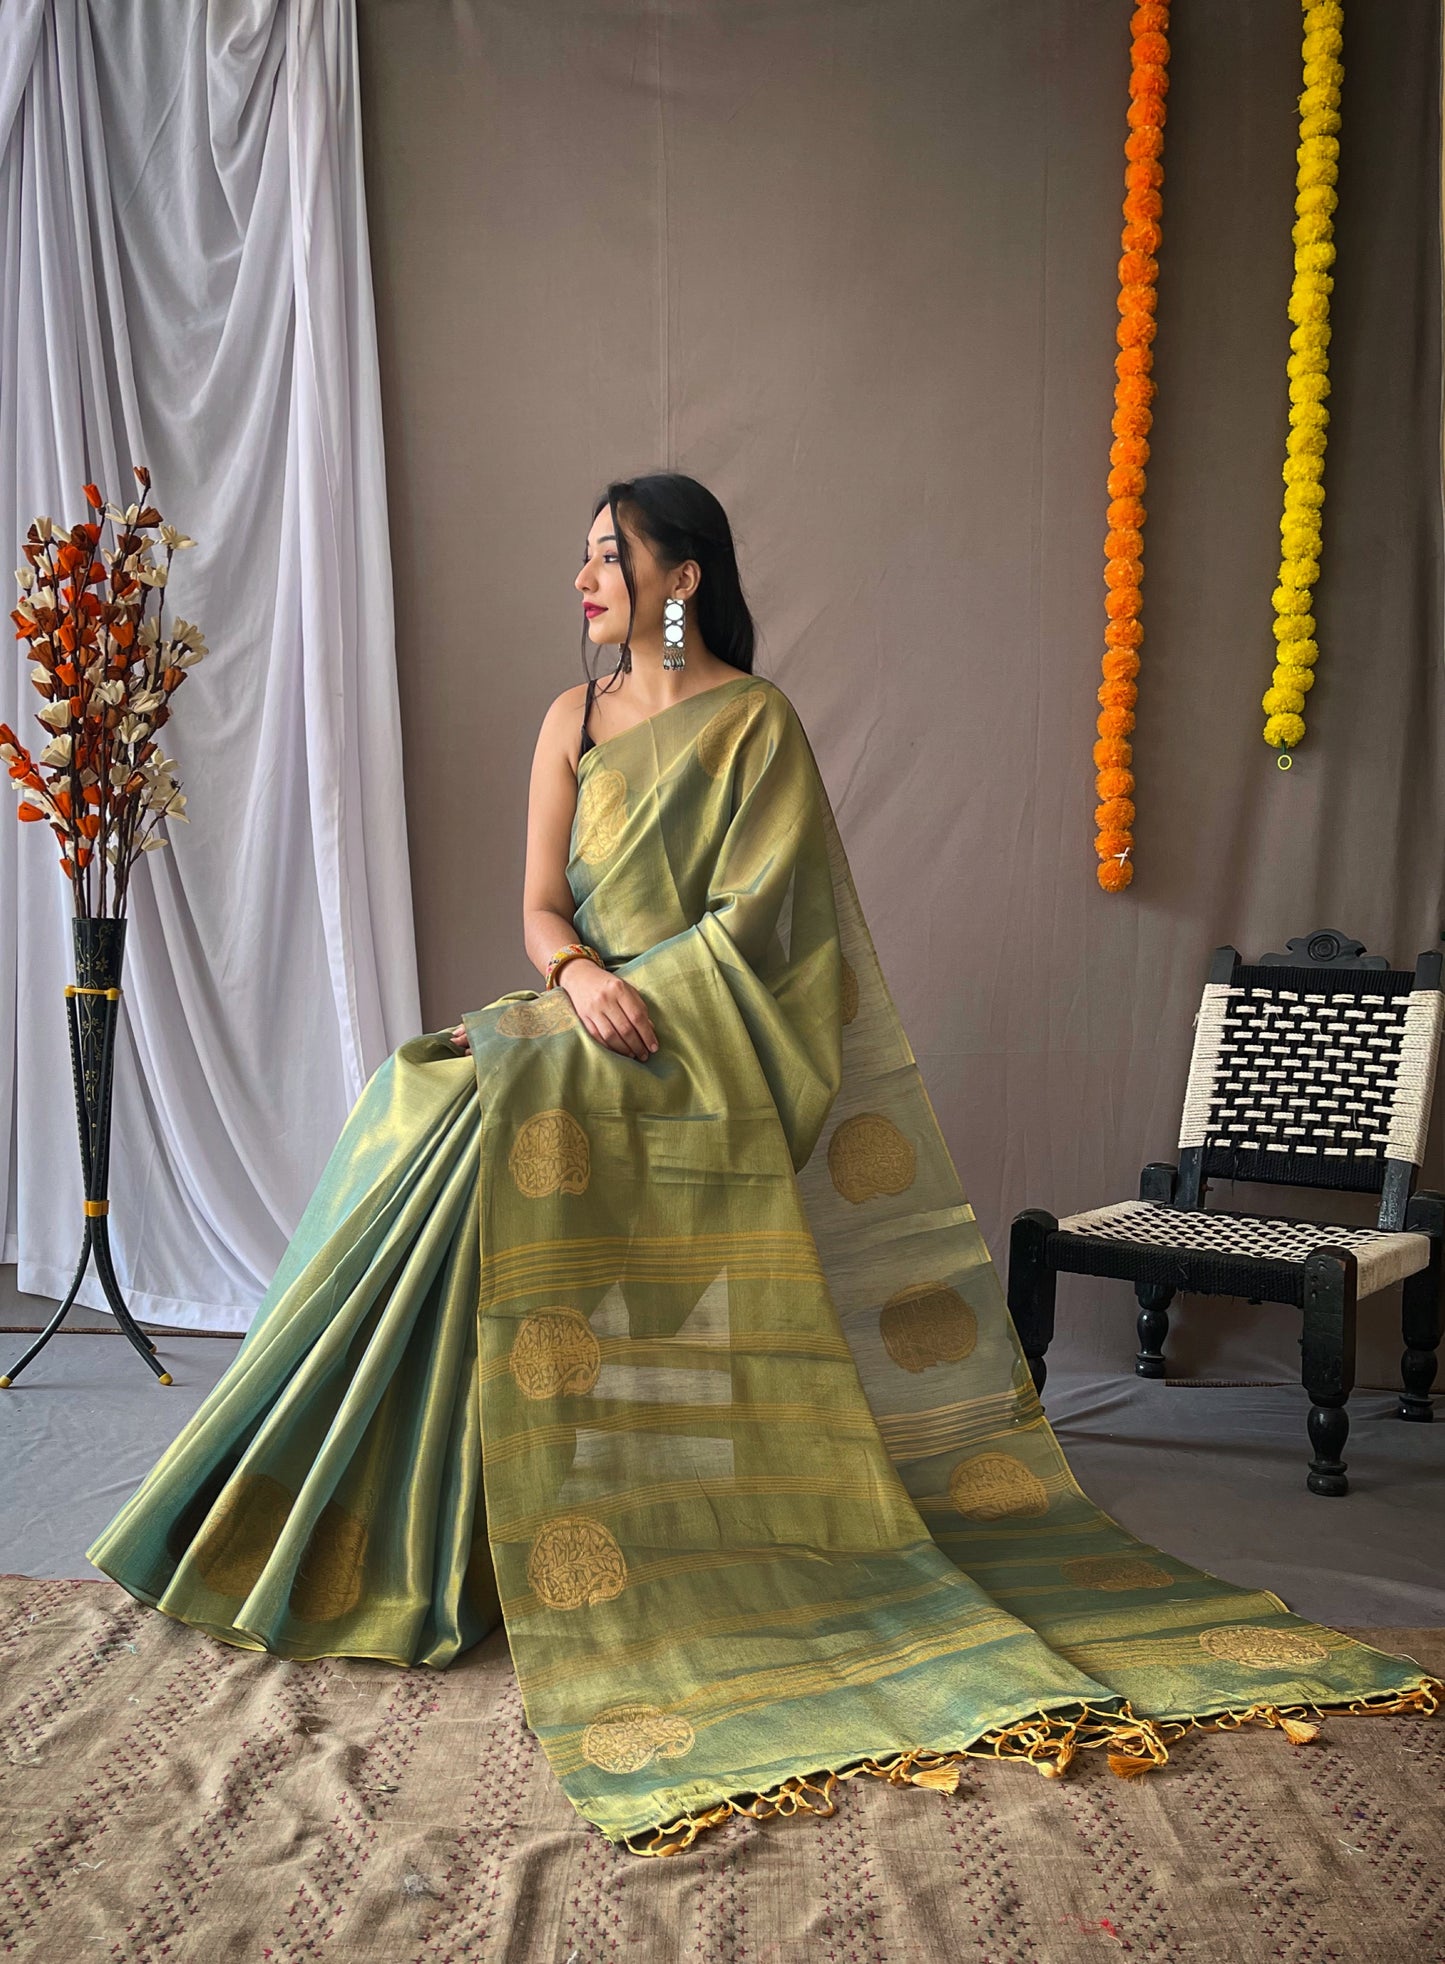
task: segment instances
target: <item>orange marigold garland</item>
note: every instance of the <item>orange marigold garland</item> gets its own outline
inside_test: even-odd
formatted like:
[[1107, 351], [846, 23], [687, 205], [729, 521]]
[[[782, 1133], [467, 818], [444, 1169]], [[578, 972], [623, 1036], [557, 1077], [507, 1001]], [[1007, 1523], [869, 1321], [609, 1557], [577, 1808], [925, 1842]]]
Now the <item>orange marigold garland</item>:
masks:
[[1107, 623], [1093, 758], [1096, 766], [1098, 882], [1107, 892], [1123, 891], [1133, 877], [1134, 782], [1131, 744], [1143, 632], [1142, 611], [1144, 496], [1155, 384], [1150, 375], [1156, 326], [1157, 251], [1162, 238], [1163, 129], [1166, 117], [1169, 7], [1165, 0], [1149, 0], [1135, 8], [1131, 21], [1132, 57], [1119, 284], [1115, 403], [1110, 461], [1105, 580]]

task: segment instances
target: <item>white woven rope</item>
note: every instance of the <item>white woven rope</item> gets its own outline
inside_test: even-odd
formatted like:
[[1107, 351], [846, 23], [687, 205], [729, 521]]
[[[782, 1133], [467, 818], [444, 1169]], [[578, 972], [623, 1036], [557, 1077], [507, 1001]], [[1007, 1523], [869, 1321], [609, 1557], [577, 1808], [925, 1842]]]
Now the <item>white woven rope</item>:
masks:
[[1225, 1032], [1225, 1020], [1230, 998], [1244, 993], [1242, 986], [1219, 983], [1206, 983], [1195, 1020], [1194, 1038], [1178, 1145], [1184, 1149], [1205, 1145], [1220, 1051]]
[[1357, 1294], [1361, 1299], [1429, 1266], [1431, 1244], [1427, 1234], [1350, 1227], [1332, 1223], [1176, 1208], [1160, 1203], [1127, 1200], [1065, 1217], [1058, 1222], [1058, 1231], [1092, 1239], [1205, 1256], [1232, 1256], [1248, 1260], [1302, 1264], [1315, 1248], [1346, 1247], [1357, 1261]]
[[1441, 992], [1422, 989], [1401, 997], [1368, 991], [1317, 990], [1217, 983], [1205, 985], [1196, 1027], [1179, 1140], [1180, 1148], [1215, 1146], [1247, 1152], [1340, 1161], [1397, 1158], [1418, 1164], [1423, 1156], [1442, 1033]]
[[1414, 990], [1406, 1000], [1405, 1023], [1386, 1148], [1386, 1156], [1419, 1164], [1423, 1161], [1442, 1029], [1442, 994], [1438, 989]]

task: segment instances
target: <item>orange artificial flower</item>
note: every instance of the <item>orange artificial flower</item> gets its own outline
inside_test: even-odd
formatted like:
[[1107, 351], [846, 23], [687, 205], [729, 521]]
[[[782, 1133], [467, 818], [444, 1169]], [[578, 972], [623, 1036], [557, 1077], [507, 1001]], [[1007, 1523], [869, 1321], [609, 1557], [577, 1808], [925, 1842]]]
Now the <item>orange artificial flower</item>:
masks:
[[1144, 498], [1155, 385], [1150, 374], [1157, 323], [1157, 251], [1162, 241], [1163, 128], [1166, 117], [1169, 7], [1166, 0], [1141, 0], [1131, 18], [1131, 65], [1120, 244], [1115, 402], [1110, 453], [1108, 528], [1105, 544], [1106, 629], [1093, 760], [1095, 765], [1097, 879], [1102, 890], [1113, 893], [1125, 890], [1133, 878], [1134, 780], [1131, 743], [1142, 640], [1143, 529], [1148, 517]]

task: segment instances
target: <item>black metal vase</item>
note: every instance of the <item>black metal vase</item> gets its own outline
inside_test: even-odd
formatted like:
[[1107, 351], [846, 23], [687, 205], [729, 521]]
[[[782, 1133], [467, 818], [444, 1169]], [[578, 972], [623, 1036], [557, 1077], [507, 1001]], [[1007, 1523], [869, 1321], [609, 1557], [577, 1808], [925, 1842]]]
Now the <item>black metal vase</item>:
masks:
[[0, 1380], [0, 1389], [7, 1388], [61, 1325], [75, 1299], [93, 1251], [106, 1301], [120, 1326], [162, 1384], [173, 1382], [155, 1357], [155, 1345], [136, 1324], [125, 1303], [114, 1270], [108, 1236], [108, 1176], [115, 1035], [119, 1014], [126, 919], [76, 917], [72, 922], [76, 982], [65, 989], [85, 1198], [83, 1243], [70, 1292], [40, 1336]]

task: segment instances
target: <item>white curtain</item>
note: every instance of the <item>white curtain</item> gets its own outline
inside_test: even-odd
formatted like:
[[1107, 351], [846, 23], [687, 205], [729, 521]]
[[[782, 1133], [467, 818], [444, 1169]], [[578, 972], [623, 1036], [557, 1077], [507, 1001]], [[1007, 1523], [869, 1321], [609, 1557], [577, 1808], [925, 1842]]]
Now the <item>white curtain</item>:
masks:
[[[245, 1329], [365, 1079], [420, 1023], [404, 810], [377, 359], [363, 189], [356, 30], [349, 0], [6, 0], [0, 6], [0, 556], [8, 588], [26, 526], [39, 513], [69, 524], [83, 517], [86, 480], [123, 507], [137, 496], [131, 463], [148, 464], [160, 510], [198, 544], [175, 558], [166, 611], [199, 623], [212, 650], [181, 687], [165, 736], [191, 819], [137, 866], [130, 895], [113, 1114], [109, 1220], [120, 1280], [132, 1312], [161, 1325]], [[0, 1251], [22, 1291], [63, 1298], [80, 1252], [83, 1198], [63, 989], [73, 979], [70, 894], [50, 832], [0, 808]], [[20, 643], [0, 659], [0, 716], [33, 751], [45, 740]], [[78, 1301], [105, 1309], [93, 1266]]]

